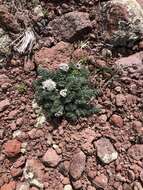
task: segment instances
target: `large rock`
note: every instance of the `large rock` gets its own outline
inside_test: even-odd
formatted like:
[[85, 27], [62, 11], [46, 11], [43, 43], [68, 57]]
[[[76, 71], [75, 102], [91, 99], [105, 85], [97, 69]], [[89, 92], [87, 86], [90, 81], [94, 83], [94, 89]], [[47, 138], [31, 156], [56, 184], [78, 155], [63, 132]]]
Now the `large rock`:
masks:
[[6, 6], [2, 5], [0, 5], [0, 25], [5, 28], [14, 32], [19, 32], [20, 28], [18, 23], [17, 22], [16, 18], [11, 14]]
[[136, 24], [138, 20], [138, 24], [140, 27], [140, 29], [143, 33], [143, 28], [142, 23], [143, 25], [143, 11], [142, 7], [141, 2], [140, 0], [111, 0], [111, 1], [106, 3], [107, 18], [111, 29], [116, 29], [116, 27], [120, 27], [120, 25], [119, 21], [126, 21], [133, 25], [132, 26], [132, 27], [136, 25]]
[[130, 156], [134, 159], [139, 161], [139, 160], [143, 159], [143, 144], [138, 144], [134, 145], [130, 148], [129, 148], [128, 152], [129, 156]]
[[132, 71], [132, 75], [133, 73], [138, 74], [136, 73], [142, 74], [143, 70], [143, 61], [142, 63], [143, 57], [143, 51], [136, 53], [127, 57], [125, 57], [118, 59], [115, 63], [118, 68], [121, 68], [122, 71], [130, 72], [131, 69]]
[[111, 143], [109, 139], [105, 138], [101, 138], [95, 142], [95, 146], [97, 150], [97, 155], [101, 161], [105, 164], [108, 164], [113, 161], [117, 159], [118, 155], [117, 151], [115, 149]]
[[56, 167], [59, 163], [61, 161], [61, 157], [58, 155], [54, 149], [50, 148], [45, 154], [43, 157], [43, 162], [47, 165], [51, 167]]
[[75, 12], [70, 12], [65, 14], [65, 15], [59, 17], [49, 22], [49, 28], [50, 28], [52, 33], [56, 39], [60, 40], [69, 41], [73, 41], [78, 38], [78, 37], [82, 35], [82, 36], [91, 29], [91, 24], [89, 19], [89, 15], [88, 13], [73, 11]]
[[110, 37], [109, 37], [111, 41], [113, 46], [127, 47], [132, 48], [138, 41], [141, 37], [143, 34], [143, 11], [142, 6], [140, 2], [142, 2], [139, 0], [110, 0], [112, 1], [107, 1], [103, 4], [102, 11], [104, 14], [105, 15], [101, 15], [104, 17], [106, 24], [107, 31]]
[[85, 168], [86, 161], [86, 157], [84, 153], [81, 151], [77, 152], [79, 153], [74, 154], [70, 163], [70, 167], [69, 172], [72, 177], [72, 178], [76, 180], [80, 178]]
[[73, 48], [71, 44], [67, 43], [60, 41], [62, 42], [60, 42], [55, 46], [51, 48], [49, 48], [43, 47], [40, 51], [36, 52], [35, 56], [35, 60], [36, 64], [41, 66], [45, 68], [52, 69], [56, 68], [59, 64], [69, 64], [70, 60], [73, 50]]
[[7, 156], [10, 157], [14, 157], [18, 155], [21, 151], [21, 142], [17, 140], [8, 140], [4, 145], [4, 149]]

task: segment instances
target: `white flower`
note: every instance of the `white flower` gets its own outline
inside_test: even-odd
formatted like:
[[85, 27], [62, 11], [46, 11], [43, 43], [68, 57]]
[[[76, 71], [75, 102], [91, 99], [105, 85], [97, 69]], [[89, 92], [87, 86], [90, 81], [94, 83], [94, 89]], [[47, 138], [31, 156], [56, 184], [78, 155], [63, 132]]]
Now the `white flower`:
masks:
[[60, 91], [60, 94], [62, 97], [66, 97], [67, 93], [67, 89], [64, 89]]
[[59, 69], [60, 69], [66, 72], [69, 70], [69, 65], [67, 64], [62, 63], [64, 64], [59, 64]]
[[32, 107], [35, 111], [36, 110], [40, 108], [37, 103], [35, 99], [32, 101]]
[[49, 90], [47, 91], [51, 91], [55, 89], [56, 88], [56, 84], [53, 80], [49, 79], [47, 81], [46, 79], [43, 83], [42, 81], [43, 89]]
[[36, 121], [35, 127], [40, 127], [46, 122], [46, 118], [44, 114], [42, 112], [37, 118], [37, 123]]

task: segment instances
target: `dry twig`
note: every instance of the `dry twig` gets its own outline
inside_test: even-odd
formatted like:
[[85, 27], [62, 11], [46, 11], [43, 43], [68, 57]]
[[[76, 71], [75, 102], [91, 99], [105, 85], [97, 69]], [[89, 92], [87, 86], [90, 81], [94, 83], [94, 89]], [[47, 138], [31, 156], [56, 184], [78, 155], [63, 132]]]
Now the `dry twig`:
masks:
[[14, 41], [12, 45], [13, 45], [15, 51], [16, 51], [21, 54], [23, 54], [27, 52], [30, 54], [34, 45], [36, 41], [36, 38], [34, 33], [32, 29], [33, 28], [28, 27], [24, 33]]

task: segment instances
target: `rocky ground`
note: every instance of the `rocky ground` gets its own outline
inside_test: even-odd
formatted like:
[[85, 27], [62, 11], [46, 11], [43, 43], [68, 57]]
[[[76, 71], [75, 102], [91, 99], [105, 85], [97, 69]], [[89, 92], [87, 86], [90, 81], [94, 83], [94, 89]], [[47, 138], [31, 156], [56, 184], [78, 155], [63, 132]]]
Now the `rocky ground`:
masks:
[[[87, 0], [82, 1], [78, 0], [60, 1], [55, 0], [43, 1], [16, 1], [0, 0], [0, 110], [0, 190], [36, 190], [40, 189], [51, 190], [102, 190], [143, 190], [143, 50], [143, 0], [120, 1], [116, 0], [109, 1]], [[97, 107], [101, 110], [99, 114], [96, 114], [88, 118], [81, 118], [76, 123], [72, 124], [64, 120], [58, 127], [45, 120], [43, 115], [38, 114], [34, 101], [34, 92], [32, 84], [37, 77], [36, 69], [40, 65], [48, 69], [55, 69], [58, 64], [63, 63], [69, 63], [70, 61], [86, 63], [91, 73], [91, 79], [93, 86], [100, 89], [99, 97], [94, 102]]]

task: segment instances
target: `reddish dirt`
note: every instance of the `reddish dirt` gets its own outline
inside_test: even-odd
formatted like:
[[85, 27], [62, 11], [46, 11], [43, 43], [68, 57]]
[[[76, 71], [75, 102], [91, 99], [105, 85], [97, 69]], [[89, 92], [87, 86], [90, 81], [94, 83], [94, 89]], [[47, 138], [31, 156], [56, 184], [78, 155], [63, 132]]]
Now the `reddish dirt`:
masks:
[[[41, 186], [30, 184], [25, 175], [29, 172], [34, 173], [34, 178], [43, 185], [45, 190], [74, 190], [78, 189], [85, 190], [143, 190], [143, 89], [143, 52], [135, 54], [131, 49], [132, 56], [125, 55], [127, 58], [112, 57], [104, 56], [97, 45], [101, 41], [100, 32], [102, 23], [98, 23], [100, 16], [98, 12], [100, 5], [99, 1], [74, 1], [72, 0], [65, 3], [64, 1], [42, 1], [42, 6], [49, 11], [48, 19], [52, 21], [55, 17], [71, 11], [80, 11], [89, 13], [89, 18], [93, 25], [92, 31], [85, 35], [83, 39], [88, 39], [90, 48], [88, 47], [83, 50], [77, 48], [77, 44], [73, 43], [74, 49], [77, 49], [72, 57], [80, 57], [80, 55], [84, 55], [88, 57], [89, 68], [91, 72], [91, 79], [93, 86], [101, 88], [101, 94], [93, 103], [101, 109], [100, 113], [87, 118], [79, 119], [75, 124], [71, 124], [64, 120], [56, 127], [47, 121], [39, 128], [35, 127], [37, 117], [32, 107], [32, 102], [34, 98], [34, 91], [32, 85], [33, 81], [37, 78], [36, 72], [36, 68], [28, 72], [24, 70], [24, 63], [22, 59], [13, 56], [12, 60], [8, 60], [5, 67], [0, 68], [0, 119], [1, 123], [0, 128], [0, 190], [38, 190]], [[38, 45], [35, 49], [39, 51], [41, 47], [45, 48], [49, 53], [52, 46], [57, 44], [59, 40], [53, 38], [52, 34], [47, 34], [46, 27], [40, 26], [37, 33], [40, 39]], [[60, 55], [52, 52], [48, 57], [46, 54], [46, 59], [51, 59], [53, 63], [57, 65], [57, 60], [65, 60], [65, 55], [68, 60], [69, 52]], [[98, 70], [106, 66], [110, 72]], [[45, 59], [45, 55], [40, 52], [41, 59]], [[94, 28], [97, 23], [100, 27]], [[123, 65], [122, 69], [117, 67]], [[110, 71], [114, 66], [114, 71]], [[24, 89], [19, 88], [24, 85]], [[20, 189], [23, 184], [24, 189]], [[138, 47], [135, 51], [139, 51]], [[104, 43], [101, 47], [104, 48]]]

